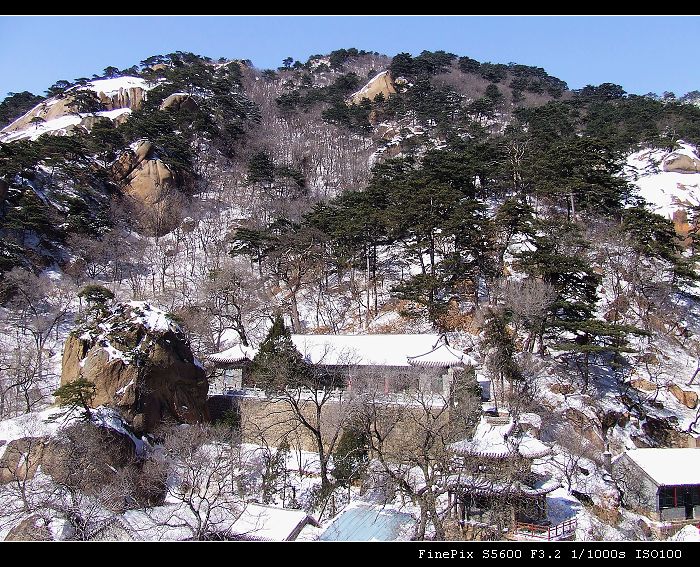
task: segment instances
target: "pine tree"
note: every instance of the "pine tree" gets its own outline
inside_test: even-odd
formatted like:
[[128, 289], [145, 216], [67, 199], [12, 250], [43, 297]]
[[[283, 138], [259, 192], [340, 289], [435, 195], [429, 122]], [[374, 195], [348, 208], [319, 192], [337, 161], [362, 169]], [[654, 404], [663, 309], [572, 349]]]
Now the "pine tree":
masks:
[[296, 348], [291, 338], [291, 333], [284, 323], [282, 315], [278, 313], [275, 317], [271, 328], [253, 360], [251, 374], [253, 382], [270, 392], [277, 392], [282, 390], [286, 387], [297, 387], [309, 381], [311, 370], [308, 364]]
[[348, 485], [353, 481], [360, 479], [364, 474], [369, 461], [369, 453], [368, 455], [369, 444], [366, 435], [365, 428], [352, 424], [344, 429], [333, 456], [334, 468], [332, 473], [336, 480], [342, 485]]
[[83, 409], [83, 421], [90, 421], [91, 417], [91, 410], [90, 406], [96, 394], [96, 388], [95, 384], [82, 377], [76, 380], [66, 383], [55, 391], [52, 395], [57, 396], [60, 407], [68, 407], [70, 411], [77, 409]]

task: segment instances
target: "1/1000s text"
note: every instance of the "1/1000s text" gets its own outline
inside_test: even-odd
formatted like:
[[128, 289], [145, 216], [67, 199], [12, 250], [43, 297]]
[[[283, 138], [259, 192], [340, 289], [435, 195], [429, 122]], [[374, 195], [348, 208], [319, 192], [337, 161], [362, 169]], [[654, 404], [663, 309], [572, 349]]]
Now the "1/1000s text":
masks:
[[418, 559], [457, 559], [558, 559], [567, 558], [576, 560], [589, 559], [623, 559], [627, 558], [642, 559], [682, 559], [682, 549], [634, 549], [632, 553], [623, 550], [609, 549], [571, 549], [564, 553], [559, 549], [554, 548], [544, 549], [487, 549], [470, 551], [465, 549], [452, 549], [444, 550], [418, 549]]

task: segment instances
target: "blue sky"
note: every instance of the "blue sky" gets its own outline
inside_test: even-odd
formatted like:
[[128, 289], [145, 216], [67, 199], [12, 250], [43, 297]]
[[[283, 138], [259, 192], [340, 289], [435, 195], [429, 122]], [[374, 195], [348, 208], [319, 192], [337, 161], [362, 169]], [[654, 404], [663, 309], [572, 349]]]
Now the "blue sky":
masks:
[[0, 16], [0, 98], [7, 93], [27, 90], [40, 94], [57, 80], [91, 76], [109, 65], [126, 68], [152, 55], [182, 50], [213, 57], [247, 58], [260, 68], [278, 67], [287, 55], [303, 61], [313, 54], [351, 47], [393, 55], [403, 51], [417, 54], [424, 50], [443, 50], [495, 63], [513, 62], [544, 67], [551, 74], [564, 80], [573, 88], [613, 81], [631, 93], [674, 91], [678, 95], [700, 88], [700, 75], [695, 71], [700, 53], [700, 18], [691, 16], [671, 17], [395, 17], [357, 16], [309, 17], [282, 16], [276, 17], [125, 17], [115, 16], [93, 17], [26, 17]]

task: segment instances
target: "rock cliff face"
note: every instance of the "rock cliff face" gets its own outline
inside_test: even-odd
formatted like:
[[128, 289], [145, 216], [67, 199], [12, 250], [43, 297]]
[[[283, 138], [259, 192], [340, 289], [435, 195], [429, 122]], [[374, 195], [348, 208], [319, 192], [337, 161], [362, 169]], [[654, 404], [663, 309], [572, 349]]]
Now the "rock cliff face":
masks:
[[119, 303], [96, 322], [71, 334], [65, 343], [61, 381], [62, 385], [82, 377], [96, 384], [96, 395], [93, 401], [93, 407], [103, 405], [117, 409], [128, 424], [139, 433], [150, 432], [165, 419], [191, 423], [207, 420], [206, 398], [208, 386], [203, 368], [194, 357], [180, 327], [163, 312], [144, 302]]
[[384, 71], [373, 78], [359, 91], [350, 96], [349, 102], [352, 104], [358, 104], [365, 98], [372, 100], [380, 93], [386, 98], [397, 92], [394, 86], [394, 83], [390, 74], [388, 71]]
[[[37, 117], [48, 121], [74, 113], [74, 109], [69, 106], [73, 98], [69, 90], [64, 97], [46, 100], [30, 110], [21, 117], [3, 129], [3, 133], [14, 132], [30, 128], [32, 119]], [[138, 86], [121, 87], [107, 93], [100, 91], [99, 80], [93, 90], [107, 111], [112, 110], [127, 108], [133, 111], [140, 109], [145, 99], [147, 90]]]
[[116, 93], [106, 94], [103, 92], [97, 92], [98, 97], [107, 110], [113, 110], [121, 108], [129, 108], [132, 110], [136, 110], [140, 109], [145, 98], [146, 91], [139, 87], [130, 87], [128, 88], [120, 88]]
[[159, 236], [167, 233], [174, 229], [179, 223], [180, 219], [178, 214], [165, 214], [169, 211], [176, 212], [178, 200], [182, 197], [176, 186], [176, 176], [170, 168], [162, 161], [154, 157], [152, 143], [143, 140], [133, 151], [128, 151], [122, 154], [112, 167], [112, 171], [116, 179], [123, 184], [125, 193], [133, 199], [141, 210], [157, 212], [163, 220], [157, 231]]

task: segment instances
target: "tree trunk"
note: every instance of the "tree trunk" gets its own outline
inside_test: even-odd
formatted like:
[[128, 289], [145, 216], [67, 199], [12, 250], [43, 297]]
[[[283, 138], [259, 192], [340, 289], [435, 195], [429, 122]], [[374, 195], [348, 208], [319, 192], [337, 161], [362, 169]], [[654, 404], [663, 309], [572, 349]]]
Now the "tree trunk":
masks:
[[292, 326], [295, 333], [301, 333], [301, 326], [300, 317], [298, 309], [297, 296], [296, 297], [297, 292], [295, 289], [291, 294], [291, 310]]
[[420, 541], [425, 540], [425, 536], [428, 518], [427, 510], [424, 502], [421, 500], [419, 504], [420, 506], [420, 519], [419, 523], [416, 528], [414, 539]]

